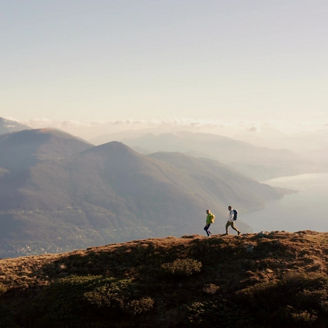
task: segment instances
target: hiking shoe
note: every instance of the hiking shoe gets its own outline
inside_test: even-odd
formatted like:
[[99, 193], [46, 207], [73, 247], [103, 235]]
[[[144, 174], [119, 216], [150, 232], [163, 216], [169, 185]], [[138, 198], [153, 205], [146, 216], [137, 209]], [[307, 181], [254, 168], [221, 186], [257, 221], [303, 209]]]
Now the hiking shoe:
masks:
[[238, 236], [242, 233], [240, 231], [237, 232]]

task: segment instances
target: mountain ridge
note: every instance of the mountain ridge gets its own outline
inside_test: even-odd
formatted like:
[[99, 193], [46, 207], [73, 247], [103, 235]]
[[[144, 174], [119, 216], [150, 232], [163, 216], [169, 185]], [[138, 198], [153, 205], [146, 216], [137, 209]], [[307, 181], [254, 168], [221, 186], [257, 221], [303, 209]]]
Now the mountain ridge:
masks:
[[10, 120], [0, 117], [0, 135], [9, 133], [14, 132], [20, 131], [22, 130], [29, 129], [31, 128], [26, 125], [22, 124], [16, 121]]
[[69, 253], [34, 256], [0, 260], [0, 325], [7, 327], [62, 327], [67, 325], [77, 327], [154, 327], [207, 327], [215, 325], [230, 328], [324, 327], [327, 321], [328, 287], [328, 259], [324, 254], [328, 254], [328, 234], [311, 231], [301, 231], [293, 233], [276, 231], [236, 236], [215, 235], [210, 237], [194, 235], [137, 240], [74, 251]]
[[173, 133], [145, 134], [138, 137], [131, 138], [124, 138], [124, 133], [120, 140], [135, 149], [145, 153], [164, 152], [180, 152], [189, 154], [195, 157], [204, 157], [217, 160], [235, 169], [239, 172], [258, 180], [265, 180], [270, 178], [307, 172], [312, 172], [316, 166], [310, 161], [305, 161], [292, 151], [285, 149], [272, 149], [258, 146], [239, 140], [219, 135], [207, 133], [196, 133], [181, 131]]

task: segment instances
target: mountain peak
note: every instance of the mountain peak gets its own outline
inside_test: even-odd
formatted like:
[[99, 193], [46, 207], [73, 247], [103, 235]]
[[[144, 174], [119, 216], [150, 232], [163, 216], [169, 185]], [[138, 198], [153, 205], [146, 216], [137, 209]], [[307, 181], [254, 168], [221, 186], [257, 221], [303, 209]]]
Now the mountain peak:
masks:
[[31, 129], [18, 132], [21, 136], [45, 136], [61, 138], [72, 139], [79, 140], [83, 140], [79, 138], [63, 131], [58, 129], [52, 128], [42, 128], [40, 129]]
[[92, 145], [83, 140], [60, 130], [47, 128], [45, 129], [29, 129], [11, 133], [6, 135], [0, 136], [0, 143], [8, 142], [8, 144], [13, 143], [14, 146], [24, 145], [25, 148], [27, 144], [32, 147], [36, 147], [38, 148], [45, 144], [48, 148], [48, 152], [50, 150], [49, 147], [50, 143], [55, 144], [61, 143], [64, 148], [67, 144], [73, 143], [83, 145], [88, 148]]
[[93, 147], [87, 150], [86, 153], [93, 152], [91, 153], [105, 154], [114, 153], [117, 155], [125, 155], [127, 154], [135, 156], [140, 156], [139, 154], [129, 147], [123, 143], [121, 142], [116, 141], [112, 141], [95, 147]]
[[89, 143], [58, 130], [48, 129], [29, 129], [2, 135], [0, 135], [0, 148], [2, 153], [6, 154], [6, 156], [0, 158], [0, 167], [11, 169], [25, 169], [41, 160], [53, 160], [57, 161], [83, 151], [91, 146]]

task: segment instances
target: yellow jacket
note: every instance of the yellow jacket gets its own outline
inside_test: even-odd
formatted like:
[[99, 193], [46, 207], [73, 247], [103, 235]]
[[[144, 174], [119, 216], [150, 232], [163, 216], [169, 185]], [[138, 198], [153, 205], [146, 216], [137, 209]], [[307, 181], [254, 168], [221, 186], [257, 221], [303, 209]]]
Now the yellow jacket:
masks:
[[214, 223], [215, 219], [215, 215], [213, 213], [209, 212], [206, 219], [206, 224], [209, 224]]

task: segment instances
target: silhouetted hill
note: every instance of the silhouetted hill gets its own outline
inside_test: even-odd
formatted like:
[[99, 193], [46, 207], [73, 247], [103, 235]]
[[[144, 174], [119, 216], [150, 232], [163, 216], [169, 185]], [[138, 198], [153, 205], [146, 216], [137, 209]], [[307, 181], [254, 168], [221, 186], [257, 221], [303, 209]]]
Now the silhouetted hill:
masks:
[[239, 237], [216, 235], [209, 238], [197, 235], [174, 238], [150, 239], [90, 248], [69, 253], [0, 260], [0, 326], [8, 328], [17, 327], [159, 327], [175, 327], [272, 328], [327, 327], [328, 307], [328, 277], [327, 272], [328, 234], [309, 231], [302, 231], [297, 233], [275, 232], [243, 235]]
[[0, 117], [0, 135], [3, 134], [20, 131], [22, 130], [29, 129], [29, 127], [25, 125], [19, 123], [15, 121], [5, 119]]
[[[282, 196], [282, 192], [239, 175], [214, 161], [198, 160], [183, 155], [178, 162], [168, 160], [166, 155], [162, 154], [162, 159], [139, 154], [121, 143], [113, 142], [95, 147], [69, 135], [58, 131], [48, 130], [31, 130], [0, 136], [0, 152], [7, 155], [0, 158], [0, 219], [1, 223], [0, 242], [0, 257], [49, 252], [57, 252], [71, 249], [152, 236], [175, 235], [200, 232], [203, 228], [206, 208], [211, 208], [218, 217], [213, 230], [223, 231], [227, 204], [231, 203], [239, 209], [240, 213], [263, 206], [265, 202]], [[251, 231], [243, 221], [241, 215], [240, 228], [244, 231]]]

